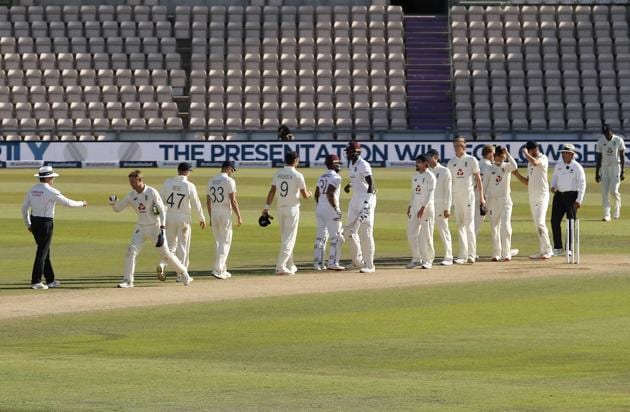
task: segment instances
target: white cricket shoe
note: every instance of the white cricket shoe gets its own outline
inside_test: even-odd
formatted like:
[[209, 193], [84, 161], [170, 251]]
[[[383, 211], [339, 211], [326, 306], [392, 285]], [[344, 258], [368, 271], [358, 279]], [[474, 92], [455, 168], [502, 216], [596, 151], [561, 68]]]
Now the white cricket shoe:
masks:
[[495, 256], [491, 258], [492, 263], [493, 262], [497, 262], [501, 261], [501, 258], [499, 256]]
[[281, 268], [278, 272], [278, 270], [275, 271], [276, 275], [283, 276], [290, 276], [295, 274], [286, 268]]
[[166, 280], [166, 276], [164, 271], [165, 269], [165, 265], [161, 263], [156, 267], [156, 271], [157, 277], [160, 281], [164, 281]]
[[602, 219], [602, 221], [608, 222], [611, 221], [611, 217], [607, 215], [608, 216], [604, 216]]
[[132, 282], [128, 281], [124, 281], [121, 283], [119, 283], [117, 287], [120, 288], [133, 288], [134, 286]]
[[440, 263], [440, 265], [446, 266], [450, 266], [453, 265], [453, 259], [451, 258], [449, 259], [443, 259]]
[[61, 286], [61, 282], [57, 280], [54, 280], [54, 281], [47, 284], [47, 287], [50, 288], [56, 288]]
[[559, 257], [560, 256], [564, 256], [564, 250], [562, 249], [553, 249], [553, 256]]
[[227, 278], [231, 278], [232, 276], [230, 272], [226, 271], [225, 270], [224, 274], [226, 277]]
[[475, 258], [470, 257], [467, 259], [467, 263], [472, 264], [474, 264], [476, 260], [475, 259]]
[[420, 267], [423, 269], [431, 269], [432, 267], [432, 263], [424, 261], [421, 265]]
[[228, 279], [227, 272], [218, 273], [216, 272], [212, 272], [212, 276], [218, 279], [219, 279], [223, 280]]
[[618, 220], [620, 217], [620, 210], [618, 209], [617, 208], [613, 214], [613, 219]]
[[298, 268], [294, 265], [292, 265], [289, 269], [290, 273], [291, 271], [293, 275], [294, 274], [298, 272]]
[[330, 263], [327, 267], [327, 270], [336, 271], [343, 271], [346, 269], [345, 267], [338, 264], [334, 264], [330, 265]]
[[36, 290], [41, 289], [43, 290], [48, 289], [48, 286], [45, 284], [41, 282], [34, 284], [31, 285], [31, 288]]
[[317, 271], [322, 271], [326, 269], [326, 267], [320, 262], [315, 262], [314, 265], [314, 269]]
[[502, 258], [501, 257], [501, 261], [506, 262], [510, 262], [511, 260], [511, 256], [507, 256]]
[[462, 258], [455, 258], [453, 261], [455, 264], [462, 265], [466, 263], [466, 260]]
[[184, 286], [188, 286], [194, 279], [187, 273], [183, 273], [182, 276], [183, 281], [182, 282]]
[[368, 266], [361, 268], [359, 272], [362, 273], [373, 273], [375, 272], [375, 268], [374, 266], [370, 267], [366, 267]]
[[512, 257], [517, 256], [520, 252], [520, 250], [516, 248], [514, 248], [510, 250], [510, 257]]
[[406, 266], [407, 269], [412, 269], [416, 267], [421, 266], [421, 262], [419, 262], [412, 260]]

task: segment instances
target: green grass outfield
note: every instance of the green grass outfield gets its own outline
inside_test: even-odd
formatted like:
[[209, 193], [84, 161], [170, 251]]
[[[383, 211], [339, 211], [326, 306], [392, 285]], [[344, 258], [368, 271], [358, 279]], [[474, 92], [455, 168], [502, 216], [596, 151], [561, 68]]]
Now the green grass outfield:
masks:
[[[309, 410], [627, 410], [630, 406], [630, 280], [627, 272], [459, 284], [187, 304], [11, 319], [0, 321], [0, 410]], [[89, 209], [57, 208], [52, 256], [57, 275], [66, 284], [61, 290], [37, 291], [27, 290], [35, 243], [21, 222], [20, 207], [25, 191], [34, 183], [33, 170], [0, 170], [0, 258], [3, 268], [0, 278], [0, 306], [3, 296], [40, 293], [58, 294], [60, 303], [77, 288], [111, 288], [118, 282], [135, 216], [131, 210], [116, 215], [107, 204], [107, 194], [128, 192], [127, 170], [61, 170], [57, 185], [68, 197], [90, 201]], [[246, 225], [236, 230], [228, 267], [236, 277], [272, 275], [279, 239], [277, 224], [262, 230], [257, 223], [273, 170], [239, 169], [236, 178]], [[379, 192], [376, 220], [377, 260], [381, 266], [403, 265], [408, 259], [405, 210], [410, 193], [411, 169], [374, 169]], [[608, 255], [616, 259], [630, 250], [630, 209], [623, 207], [621, 221], [602, 223], [599, 190], [589, 169], [587, 196], [582, 212], [582, 253]], [[535, 252], [537, 242], [530, 220], [525, 187], [514, 180], [513, 243], [525, 254]], [[213, 287], [208, 273], [213, 257], [210, 231], [194, 229], [191, 266], [197, 280], [191, 288]], [[310, 266], [315, 222], [313, 205], [307, 201], [303, 206], [296, 256], [304, 273]], [[139, 286], [176, 287], [157, 283], [152, 272], [159, 256], [148, 244], [138, 260]], [[146, 183], [158, 187], [172, 170], [145, 169]], [[217, 170], [196, 169], [192, 178], [204, 196], [206, 182]], [[490, 253], [489, 229], [486, 223], [480, 236], [480, 255]], [[322, 170], [304, 169], [310, 188]], [[622, 184], [625, 199], [630, 199], [626, 183]]]

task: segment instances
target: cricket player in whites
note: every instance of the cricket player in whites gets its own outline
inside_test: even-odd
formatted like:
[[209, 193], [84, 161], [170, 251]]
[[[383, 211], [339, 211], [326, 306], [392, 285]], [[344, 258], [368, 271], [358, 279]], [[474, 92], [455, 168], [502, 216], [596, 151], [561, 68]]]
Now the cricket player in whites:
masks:
[[608, 125], [605, 125], [603, 129], [603, 136], [597, 141], [596, 150], [596, 182], [601, 183], [602, 195], [602, 203], [604, 211], [603, 221], [611, 221], [611, 205], [609, 197], [612, 196], [615, 202], [615, 207], [612, 215], [613, 219], [619, 219], [621, 206], [621, 196], [619, 190], [620, 182], [624, 180], [625, 150], [625, 144], [623, 140], [620, 136], [614, 134]]
[[[189, 256], [191, 236], [191, 203], [194, 207], [196, 213], [199, 218], [199, 225], [203, 230], [206, 225], [204, 214], [196, 187], [188, 178], [192, 170], [192, 164], [185, 162], [178, 164], [178, 175], [165, 181], [160, 194], [165, 203], [168, 207], [166, 215], [166, 239], [170, 249], [178, 258], [187, 269], [189, 266]], [[167, 264], [166, 260], [162, 259], [156, 269], [158, 277], [161, 281], [166, 280], [165, 271]], [[178, 272], [176, 281], [181, 282], [183, 277]]]
[[[343, 242], [341, 218], [342, 214], [339, 201], [341, 182], [342, 180], [339, 174], [341, 167], [340, 160], [337, 155], [331, 154], [326, 157], [325, 162], [327, 171], [319, 177], [317, 187], [315, 192], [317, 228], [316, 237], [314, 248], [314, 268], [319, 271], [326, 269], [337, 271], [341, 271], [346, 268], [339, 265], [339, 261], [341, 254], [341, 246]], [[324, 257], [326, 242], [330, 235], [330, 246], [329, 257], [327, 266], [324, 265]]]
[[448, 162], [447, 166], [451, 173], [453, 180], [453, 187], [452, 191], [454, 212], [458, 228], [459, 240], [459, 256], [453, 262], [458, 264], [471, 263], [475, 263], [476, 257], [476, 239], [474, 225], [474, 220], [476, 204], [474, 190], [480, 191], [479, 200], [479, 204], [485, 206], [485, 198], [483, 192], [483, 185], [481, 180], [479, 164], [476, 158], [465, 153], [466, 141], [464, 137], [458, 136], [453, 141], [455, 156]]
[[436, 179], [432, 172], [428, 168], [428, 163], [427, 156], [423, 155], [419, 155], [416, 159], [416, 169], [417, 173], [411, 178], [411, 199], [407, 211], [408, 221], [407, 236], [412, 255], [412, 259], [406, 267], [409, 269], [419, 267], [423, 269], [430, 269], [435, 256], [433, 241], [434, 217], [434, 198]]
[[304, 198], [309, 198], [313, 195], [306, 187], [304, 178], [302, 174], [296, 170], [299, 164], [299, 160], [297, 152], [290, 151], [285, 154], [285, 160], [286, 166], [275, 173], [273, 177], [272, 184], [267, 196], [266, 203], [262, 212], [263, 215], [267, 215], [276, 194], [278, 194], [277, 201], [277, 220], [279, 224], [281, 235], [281, 244], [276, 266], [276, 275], [293, 275], [297, 272], [297, 268], [294, 263], [293, 258], [293, 250], [296, 242], [300, 213], [300, 195]]
[[448, 221], [452, 204], [452, 177], [449, 169], [439, 163], [439, 154], [436, 149], [432, 149], [427, 152], [428, 160], [431, 172], [435, 175], [436, 179], [434, 198], [434, 203], [435, 217], [434, 221], [443, 243], [445, 251], [443, 260], [439, 263], [445, 266], [449, 266], [453, 264], [452, 246], [451, 234], [448, 225]]
[[549, 201], [548, 164], [548, 158], [540, 151], [538, 143], [532, 141], [528, 141], [522, 150], [522, 154], [528, 163], [528, 169], [527, 176], [522, 176], [518, 170], [514, 171], [514, 175], [523, 183], [528, 186], [528, 193], [530, 209], [539, 240], [539, 251], [529, 257], [532, 259], [548, 259], [553, 256], [553, 252], [546, 223], [546, 217]]
[[494, 155], [494, 163], [486, 168], [483, 183], [485, 191], [485, 197], [488, 203], [488, 211], [491, 227], [491, 237], [493, 246], [492, 259], [493, 262], [504, 261], [511, 261], [512, 257], [518, 253], [518, 249], [511, 249], [512, 228], [511, 223], [512, 211], [513, 203], [511, 197], [511, 175], [513, 171], [517, 170], [517, 165], [514, 159], [505, 148], [497, 145]]
[[187, 287], [193, 280], [189, 275], [186, 268], [168, 247], [168, 243], [164, 238], [165, 220], [165, 207], [158, 191], [144, 183], [142, 174], [140, 170], [134, 170], [128, 175], [129, 183], [132, 189], [122, 200], [118, 201], [116, 195], [110, 195], [109, 204], [115, 212], [119, 212], [129, 206], [138, 214], [138, 220], [127, 250], [123, 280], [117, 287], [122, 288], [134, 288], [134, 277], [136, 258], [146, 239], [155, 243], [161, 256], [173, 264], [177, 272], [182, 274], [182, 284]]
[[373, 234], [375, 208], [376, 204], [376, 191], [370, 164], [360, 157], [361, 147], [358, 141], [353, 140], [347, 144], [345, 151], [349, 162], [349, 172], [350, 182], [344, 188], [344, 192], [349, 193], [353, 190], [348, 212], [347, 224], [344, 228], [344, 237], [349, 245], [353, 264], [360, 269], [360, 273], [371, 273], [375, 272], [374, 260], [375, 246]]
[[224, 161], [221, 168], [221, 172], [209, 181], [207, 191], [207, 207], [210, 218], [210, 222], [215, 241], [215, 260], [212, 274], [215, 278], [224, 279], [231, 277], [231, 273], [227, 271], [226, 263], [230, 250], [232, 239], [232, 212], [236, 213], [237, 221], [237, 226], [242, 226], [242, 219], [240, 210], [236, 195], [236, 185], [235, 181], [232, 177], [236, 170], [234, 163], [231, 161]]
[[[493, 145], [485, 145], [482, 149], [482, 157], [479, 161], [480, 175], [482, 182], [484, 181], [484, 175], [487, 169], [492, 166], [494, 160], [495, 146]], [[475, 204], [476, 202], [474, 223], [475, 229], [475, 235], [478, 236], [482, 224], [485, 218], [481, 213], [480, 201], [479, 192], [475, 186]]]

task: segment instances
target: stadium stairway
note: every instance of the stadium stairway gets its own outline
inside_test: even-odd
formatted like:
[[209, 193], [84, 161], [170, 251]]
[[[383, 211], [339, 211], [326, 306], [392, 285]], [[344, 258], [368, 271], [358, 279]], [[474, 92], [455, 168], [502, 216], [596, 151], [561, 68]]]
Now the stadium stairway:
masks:
[[447, 16], [406, 16], [404, 20], [405, 30], [405, 42], [407, 66], [407, 91], [409, 128], [419, 130], [438, 130], [451, 129], [453, 125], [450, 69], [449, 24]]

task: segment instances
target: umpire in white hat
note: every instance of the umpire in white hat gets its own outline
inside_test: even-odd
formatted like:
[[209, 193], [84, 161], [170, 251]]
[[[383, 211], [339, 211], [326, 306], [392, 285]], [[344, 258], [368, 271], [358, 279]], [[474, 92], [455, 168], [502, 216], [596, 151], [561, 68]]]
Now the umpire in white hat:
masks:
[[[567, 219], [576, 219], [577, 211], [582, 206], [586, 188], [586, 183], [585, 174], [582, 166], [575, 160], [576, 154], [576, 150], [573, 144], [568, 143], [562, 145], [560, 149], [562, 159], [556, 163], [552, 177], [551, 186], [551, 191], [554, 195], [552, 206], [551, 223], [553, 238], [553, 251], [556, 256], [563, 254], [562, 232], [561, 223], [563, 217], [566, 213]], [[571, 239], [567, 239], [567, 245], [571, 245]]]
[[[68, 207], [86, 207], [88, 202], [71, 200], [62, 195], [60, 191], [53, 187], [54, 178], [59, 176], [51, 166], [42, 166], [34, 176], [39, 178], [39, 182], [30, 188], [26, 194], [22, 206], [22, 216], [28, 230], [33, 234], [37, 247], [35, 259], [33, 266], [31, 284], [31, 289], [46, 289], [60, 286], [60, 282], [56, 279], [50, 259], [50, 246], [52, 241], [54, 212], [56, 202]], [[46, 283], [42, 283], [42, 277], [46, 279]]]

